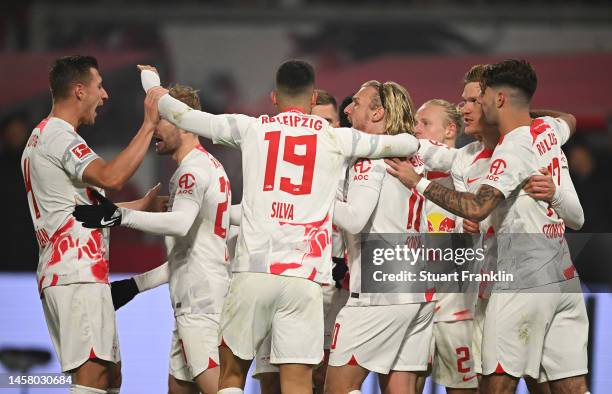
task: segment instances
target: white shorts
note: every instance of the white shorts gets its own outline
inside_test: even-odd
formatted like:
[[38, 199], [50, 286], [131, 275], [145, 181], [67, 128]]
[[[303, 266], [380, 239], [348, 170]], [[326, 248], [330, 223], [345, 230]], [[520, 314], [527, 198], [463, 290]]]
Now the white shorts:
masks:
[[473, 320], [467, 320], [448, 322], [436, 322], [433, 326], [432, 351], [433, 358], [432, 369], [432, 377], [435, 383], [444, 387], [465, 389], [478, 387], [478, 383], [473, 366], [473, 353], [471, 348], [473, 333]]
[[270, 363], [271, 343], [271, 337], [269, 334], [264, 340], [261, 345], [258, 349], [256, 353], [255, 362], [255, 367], [251, 376], [258, 379], [260, 374], [265, 373], [279, 373], [279, 366]]
[[192, 381], [200, 374], [208, 369], [219, 366], [218, 344], [219, 324], [219, 314], [184, 314], [175, 317], [175, 326], [173, 333], [169, 365], [169, 373], [177, 379], [185, 381]]
[[391, 371], [426, 371], [428, 366], [429, 348], [432, 334], [434, 302], [376, 306], [345, 306], [340, 312], [336, 320], [329, 361], [329, 366], [357, 365], [377, 373], [387, 374]]
[[246, 360], [252, 360], [267, 336], [271, 334], [270, 355], [270, 362], [274, 364], [295, 363], [317, 365], [323, 359], [323, 314], [321, 286], [307, 279], [261, 273], [240, 272], [233, 275], [223, 309], [220, 326], [220, 344], [228, 346], [236, 357]]
[[582, 375], [588, 373], [587, 362], [588, 320], [583, 295], [575, 291], [580, 291], [580, 283], [578, 277], [568, 281], [515, 292], [495, 292], [490, 296], [485, 315], [482, 348], [482, 367], [484, 376], [494, 373], [506, 373], [515, 377], [530, 376], [541, 382]]
[[477, 374], [482, 374], [482, 343], [485, 315], [488, 302], [488, 298], [479, 298], [476, 303], [474, 317], [473, 326], [472, 349], [474, 364], [474, 372]]
[[324, 331], [324, 349], [330, 350], [331, 340], [334, 329], [336, 318], [341, 309], [345, 306], [350, 294], [349, 291], [343, 288], [339, 289], [332, 285], [328, 286], [322, 286], [323, 296]]
[[109, 285], [100, 283], [81, 283], [48, 287], [43, 290], [42, 305], [49, 332], [63, 372], [68, 372], [80, 366], [90, 359], [96, 358], [116, 363], [120, 361], [120, 355], [114, 309]]

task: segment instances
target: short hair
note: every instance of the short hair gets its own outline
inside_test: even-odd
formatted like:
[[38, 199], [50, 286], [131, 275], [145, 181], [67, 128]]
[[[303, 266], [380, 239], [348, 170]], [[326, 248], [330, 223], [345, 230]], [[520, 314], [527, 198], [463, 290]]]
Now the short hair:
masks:
[[348, 115], [343, 111], [353, 102], [351, 101], [354, 94], [354, 93], [350, 95], [345, 97], [341, 103], [338, 109], [339, 120], [340, 122], [340, 127], [352, 127], [350, 120], [348, 119]]
[[523, 94], [529, 103], [537, 87], [537, 77], [535, 71], [529, 63], [524, 60], [510, 59], [491, 65], [487, 65], [484, 70], [481, 84], [481, 88], [484, 93], [486, 87], [490, 87], [505, 86], [517, 89]]
[[316, 105], [332, 105], [335, 111], [338, 109], [336, 100], [333, 95], [326, 91], [321, 89], [314, 89], [317, 93], [317, 98], [315, 106]]
[[192, 108], [197, 110], [201, 110], [201, 104], [199, 96], [198, 91], [189, 86], [177, 84], [169, 87], [169, 92], [170, 96], [182, 102]]
[[51, 93], [54, 100], [68, 98], [72, 85], [76, 83], [88, 83], [91, 78], [91, 68], [98, 69], [98, 63], [95, 57], [91, 56], [74, 55], [70, 56], [62, 57], [54, 61], [49, 72], [49, 81]]
[[482, 64], [479, 64], [472, 66], [464, 76], [463, 82], [464, 86], [470, 83], [476, 82], [480, 83], [482, 80], [482, 78], [486, 65]]
[[392, 81], [381, 83], [375, 80], [371, 80], [363, 84], [362, 87], [372, 87], [376, 89], [377, 93], [372, 102], [371, 107], [375, 108], [380, 105], [385, 111], [385, 132], [392, 135], [404, 132], [413, 134], [416, 123], [413, 110], [414, 105], [409, 93], [405, 88], [397, 83]]
[[430, 99], [422, 105], [435, 105], [440, 107], [444, 110], [446, 118], [445, 121], [446, 122], [445, 127], [454, 122], [457, 130], [457, 135], [462, 134], [464, 127], [464, 123], [463, 116], [455, 104], [454, 104], [442, 99]]
[[315, 78], [314, 68], [306, 61], [292, 59], [294, 60], [288, 60], [280, 65], [276, 73], [276, 89], [282, 94], [291, 97], [297, 97], [309, 92], [314, 88]]

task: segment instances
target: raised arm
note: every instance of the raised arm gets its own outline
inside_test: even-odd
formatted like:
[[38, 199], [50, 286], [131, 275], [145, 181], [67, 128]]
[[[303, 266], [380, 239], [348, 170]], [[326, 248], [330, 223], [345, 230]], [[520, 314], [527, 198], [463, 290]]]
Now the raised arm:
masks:
[[419, 150], [419, 141], [413, 136], [407, 133], [403, 133], [396, 135], [377, 135], [367, 134], [354, 129], [346, 128], [330, 128], [324, 131], [330, 134], [330, 139], [335, 140], [342, 155], [346, 157], [363, 158], [404, 157], [408, 157], [413, 155]]
[[451, 170], [456, 157], [459, 150], [455, 148], [451, 148], [435, 141], [430, 140], [420, 139], [419, 142], [420, 144], [419, 153], [423, 160], [428, 171], [429, 170], [447, 172]]

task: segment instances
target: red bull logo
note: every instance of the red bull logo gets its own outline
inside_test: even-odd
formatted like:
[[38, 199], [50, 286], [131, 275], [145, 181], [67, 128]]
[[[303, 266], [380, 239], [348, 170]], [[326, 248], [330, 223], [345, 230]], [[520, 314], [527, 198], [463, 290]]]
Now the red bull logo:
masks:
[[455, 225], [455, 219], [447, 216], [442, 213], [438, 212], [433, 212], [427, 215], [428, 231], [430, 233], [450, 233], [454, 231]]

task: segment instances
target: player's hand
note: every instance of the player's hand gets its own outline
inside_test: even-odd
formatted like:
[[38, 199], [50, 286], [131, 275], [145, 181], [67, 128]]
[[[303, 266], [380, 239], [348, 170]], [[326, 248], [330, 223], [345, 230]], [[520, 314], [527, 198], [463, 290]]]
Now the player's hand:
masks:
[[111, 292], [114, 309], [117, 310], [126, 304], [134, 298], [139, 292], [139, 290], [135, 281], [133, 278], [116, 281], [110, 283], [111, 288]]
[[412, 188], [416, 186], [416, 185], [422, 177], [422, 176], [416, 173], [413, 166], [407, 158], [394, 158], [390, 159], [385, 159], [385, 163], [388, 165], [387, 172], [398, 179], [403, 184], [408, 188]]
[[161, 188], [161, 183], [158, 183], [152, 188], [148, 190], [141, 200], [142, 204], [142, 210], [150, 212], [163, 212], [167, 211], [167, 207], [169, 199], [169, 196], [160, 196], [158, 195]]
[[147, 94], [144, 101], [144, 117], [143, 124], [146, 124], [154, 128], [160, 120], [160, 116], [159, 112], [158, 107], [159, 98], [169, 91], [159, 86], [150, 89]]
[[479, 234], [480, 232], [479, 223], [467, 219], [463, 219], [463, 232], [466, 233], [475, 234]]
[[537, 200], [541, 200], [549, 202], [553, 202], [554, 195], [556, 190], [556, 186], [551, 175], [549, 173], [547, 168], [541, 168], [540, 171], [543, 175], [535, 175], [530, 177], [528, 181], [523, 188], [528, 195]]
[[342, 286], [342, 282], [348, 270], [348, 268], [344, 258], [332, 257], [334, 263], [334, 267], [332, 269], [332, 277], [335, 282], [335, 287], [341, 290]]
[[76, 205], [73, 215], [78, 221], [82, 222], [84, 228], [103, 228], [116, 226], [121, 224], [121, 212], [117, 206], [111, 201], [103, 196], [94, 189], [91, 189], [93, 197], [97, 203], [96, 205]]

